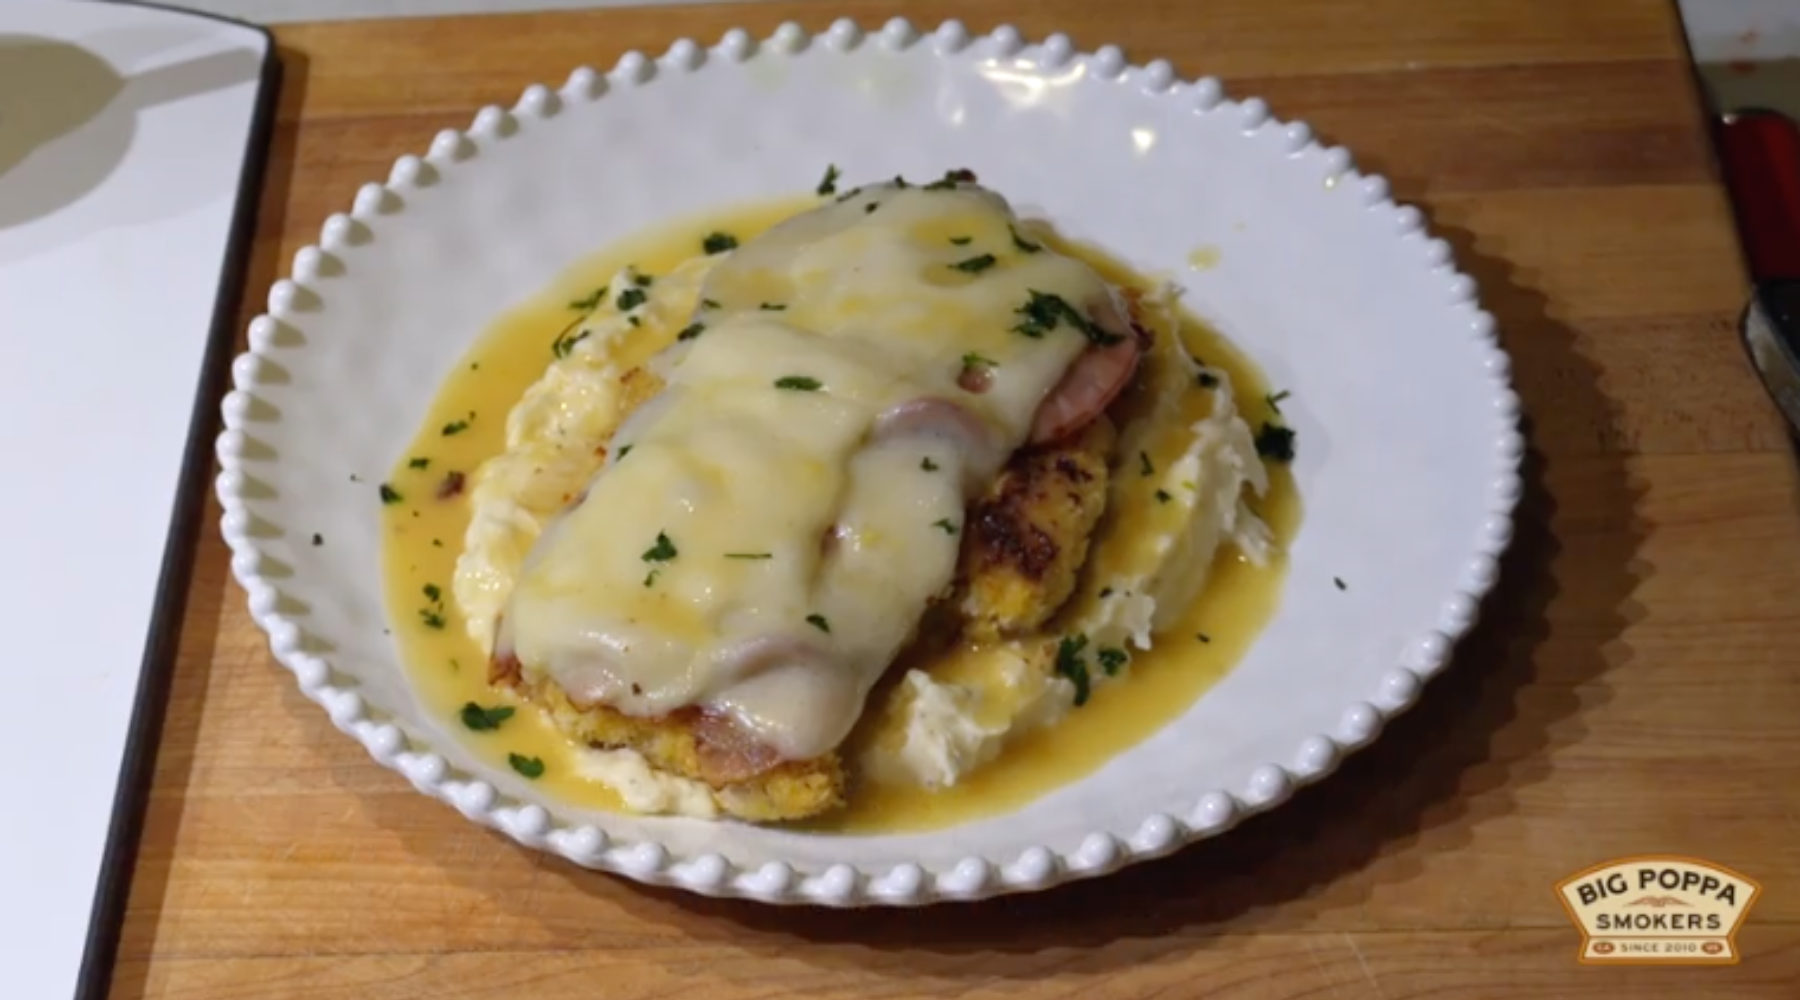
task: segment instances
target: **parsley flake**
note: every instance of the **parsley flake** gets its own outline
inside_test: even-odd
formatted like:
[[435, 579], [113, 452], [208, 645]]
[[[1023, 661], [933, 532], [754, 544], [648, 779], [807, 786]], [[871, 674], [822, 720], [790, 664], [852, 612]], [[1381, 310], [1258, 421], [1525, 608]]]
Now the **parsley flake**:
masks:
[[970, 274], [978, 274], [993, 266], [998, 261], [993, 254], [981, 254], [948, 266], [953, 269]]
[[972, 242], [972, 237], [966, 236], [950, 237], [949, 242], [954, 245], [959, 246], [965, 246]]
[[817, 391], [823, 384], [816, 379], [805, 376], [784, 376], [773, 383], [774, 387], [785, 390], [802, 391]]
[[408, 462], [409, 468], [416, 469], [424, 469], [428, 468], [430, 459], [421, 457], [415, 457]]
[[1292, 429], [1264, 421], [1255, 437], [1254, 443], [1259, 456], [1283, 463], [1292, 461], [1295, 456], [1295, 433]]
[[1209, 644], [1211, 641], [1210, 637], [1204, 633], [1198, 633], [1196, 637], [1198, 641], [1204, 644]]
[[674, 544], [665, 533], [659, 532], [656, 538], [656, 544], [644, 552], [641, 558], [646, 562], [667, 562], [677, 557], [678, 551]]
[[836, 185], [841, 175], [838, 168], [834, 165], [829, 165], [822, 179], [816, 189], [816, 193], [822, 197], [834, 194], [836, 190]]
[[1022, 238], [1015, 227], [1008, 226], [1014, 246], [1023, 253], [1034, 254], [1042, 250], [1041, 244], [1033, 243]]
[[460, 710], [460, 718], [465, 727], [473, 731], [494, 731], [499, 729], [504, 722], [515, 714], [515, 708], [508, 706], [484, 707], [470, 700]]
[[931, 525], [940, 529], [949, 535], [954, 536], [958, 533], [958, 527], [947, 518], [936, 521]]
[[1270, 410], [1278, 415], [1282, 412], [1279, 407], [1279, 403], [1288, 398], [1291, 394], [1289, 391], [1284, 390], [1271, 394], [1265, 395], [1265, 403], [1269, 406]]
[[468, 428], [469, 424], [469, 420], [458, 420], [447, 424], [443, 427], [441, 432], [442, 436], [453, 436], [462, 432]]
[[568, 306], [572, 310], [584, 312], [590, 312], [597, 308], [605, 298], [608, 292], [608, 285], [602, 285], [582, 299], [571, 301]]
[[1347, 585], [1343, 579], [1339, 577], [1334, 577], [1333, 580], [1334, 584], [1338, 590], [1343, 591], [1347, 590]]
[[318, 547], [324, 545], [324, 540], [322, 534], [318, 533], [313, 533], [311, 541], [313, 546]]
[[438, 585], [432, 583], [428, 583], [423, 586], [422, 591], [425, 597], [433, 602], [441, 601], [442, 593]]
[[1154, 468], [1146, 452], [1140, 450], [1140, 474], [1144, 477], [1150, 477], [1154, 472]]
[[737, 238], [730, 234], [722, 232], [714, 232], [704, 237], [702, 244], [703, 251], [708, 255], [712, 255], [736, 249], [739, 245]]
[[765, 302], [760, 304], [759, 309], [766, 311], [785, 311], [787, 308], [786, 304]]
[[384, 505], [389, 505], [400, 502], [403, 498], [403, 496], [386, 483], [382, 483], [379, 488], [379, 493], [381, 500]]
[[684, 341], [694, 339], [704, 331], [705, 327], [703, 323], [695, 322], [682, 329], [677, 335], [676, 341]]
[[1206, 388], [1214, 388], [1218, 386], [1219, 382], [1218, 377], [1208, 371], [1203, 370], [1198, 374], [1197, 379], [1199, 386]]
[[714, 310], [720, 308], [720, 304], [716, 300], [708, 299], [702, 299], [700, 303], [701, 307], [705, 309]]
[[1055, 660], [1055, 672], [1071, 681], [1075, 688], [1074, 706], [1079, 707], [1088, 701], [1090, 693], [1090, 678], [1087, 666], [1080, 653], [1086, 647], [1088, 640], [1085, 634], [1063, 637], [1059, 644]]
[[1154, 495], [1157, 501], [1165, 504], [1171, 500], [1172, 496], [1165, 489], [1157, 489]]
[[831, 631], [828, 620], [822, 615], [816, 613], [806, 616], [805, 621], [822, 632], [829, 635]]
[[725, 557], [729, 559], [740, 560], [766, 560], [772, 558], [772, 553], [763, 552], [761, 553], [727, 553]]
[[998, 367], [998, 363], [975, 352], [968, 352], [961, 357], [962, 365], [966, 368]]
[[621, 312], [629, 312], [645, 303], [648, 296], [640, 287], [633, 287], [620, 292], [615, 301], [616, 308]]
[[1096, 652], [1096, 659], [1107, 676], [1115, 676], [1118, 672], [1129, 660], [1129, 656], [1123, 649], [1113, 648], [1102, 648]]
[[921, 462], [921, 469], [928, 472], [934, 472], [939, 470], [938, 464], [929, 457], [924, 457]]
[[1100, 346], [1110, 346], [1123, 340], [1122, 336], [1109, 333], [1058, 295], [1032, 290], [1028, 302], [1014, 311], [1026, 319], [1014, 328], [1015, 332], [1036, 339], [1053, 330], [1065, 321], [1079, 330], [1093, 343]]
[[508, 762], [515, 771], [526, 778], [535, 780], [543, 775], [545, 771], [544, 761], [537, 757], [528, 757], [515, 753], [509, 753]]

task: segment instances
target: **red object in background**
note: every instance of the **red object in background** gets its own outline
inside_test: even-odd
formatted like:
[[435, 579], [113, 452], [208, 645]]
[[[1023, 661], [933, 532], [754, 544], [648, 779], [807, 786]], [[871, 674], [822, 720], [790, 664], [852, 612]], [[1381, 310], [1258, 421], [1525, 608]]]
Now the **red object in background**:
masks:
[[1716, 126], [1716, 141], [1753, 281], [1757, 285], [1778, 280], [1800, 280], [1800, 126], [1781, 113], [1756, 109], [1744, 109], [1723, 115]]

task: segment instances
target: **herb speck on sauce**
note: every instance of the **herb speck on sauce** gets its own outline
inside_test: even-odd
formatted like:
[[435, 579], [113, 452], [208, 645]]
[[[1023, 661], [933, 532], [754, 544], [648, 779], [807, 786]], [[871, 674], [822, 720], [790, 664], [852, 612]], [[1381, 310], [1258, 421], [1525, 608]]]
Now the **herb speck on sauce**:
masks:
[[442, 436], [453, 436], [466, 430], [469, 426], [469, 422], [467, 419], [454, 421], [444, 425], [441, 432]]
[[1093, 343], [1100, 346], [1110, 346], [1124, 340], [1122, 336], [1109, 333], [1058, 295], [1031, 290], [1026, 304], [1016, 309], [1015, 313], [1025, 317], [1023, 322], [1014, 327], [1015, 332], [1036, 339], [1055, 329], [1064, 321], [1077, 328]]
[[1154, 472], [1154, 468], [1146, 452], [1140, 450], [1140, 474], [1144, 477], [1150, 477]]
[[1104, 587], [1099, 591], [1097, 596], [1103, 599], [1109, 597], [1114, 593], [1114, 589], [1109, 586], [1108, 587]]
[[784, 311], [787, 307], [785, 304], [779, 303], [764, 302], [759, 305], [759, 309], [766, 311]]
[[1211, 642], [1210, 637], [1204, 633], [1198, 633], [1196, 637], [1198, 641], [1204, 644], [1207, 644]]
[[1334, 577], [1333, 580], [1334, 584], [1338, 590], [1343, 591], [1347, 590], [1347, 585], [1343, 579], [1339, 577]]
[[384, 505], [391, 505], [399, 502], [403, 499], [402, 495], [386, 482], [379, 485], [379, 495], [381, 500]]
[[1156, 500], [1160, 503], [1167, 503], [1173, 498], [1165, 489], [1157, 489], [1154, 494]]
[[991, 254], [982, 254], [956, 263], [949, 266], [953, 269], [970, 274], [978, 274], [997, 264], [997, 258]]
[[921, 462], [921, 469], [928, 472], [933, 472], [938, 471], [939, 465], [929, 457], [924, 457]]
[[736, 249], [739, 245], [737, 238], [730, 234], [716, 231], [705, 236], [702, 242], [703, 251], [708, 255], [712, 255]]
[[648, 297], [641, 287], [633, 287], [620, 292], [615, 301], [615, 305], [618, 311], [622, 313], [629, 312], [645, 303]]
[[617, 458], [622, 460], [632, 449], [635, 446], [631, 444], [627, 444], [620, 447], [617, 452]]
[[822, 632], [828, 634], [831, 632], [828, 620], [822, 615], [815, 613], [806, 616], [805, 621]]
[[441, 611], [434, 609], [422, 609], [420, 613], [423, 624], [428, 628], [435, 630], [442, 630], [445, 625], [445, 620]]
[[1279, 407], [1279, 403], [1288, 398], [1291, 394], [1288, 390], [1283, 390], [1272, 394], [1265, 395], [1265, 402], [1271, 411], [1278, 415], [1282, 412]]
[[659, 532], [654, 546], [643, 553], [642, 560], [646, 562], [666, 562], [678, 557], [678, 550], [670, 538], [663, 532]]
[[1042, 250], [1041, 244], [1033, 243], [1023, 239], [1015, 228], [1008, 226], [1014, 246], [1023, 253], [1034, 254]]
[[461, 708], [459, 714], [462, 722], [470, 731], [497, 731], [501, 725], [515, 714], [515, 708], [507, 706], [484, 707], [470, 700]]
[[1259, 456], [1283, 463], [1292, 461], [1295, 456], [1295, 433], [1292, 429], [1264, 421], [1254, 439], [1254, 443]]
[[1071, 681], [1075, 689], [1073, 705], [1080, 708], [1088, 701], [1090, 693], [1090, 678], [1087, 667], [1081, 655], [1088, 642], [1085, 634], [1064, 637], [1060, 640], [1055, 660], [1055, 672]]
[[322, 534], [318, 533], [314, 533], [312, 536], [311, 542], [314, 547], [318, 547], [324, 545], [324, 540]]
[[931, 525], [938, 528], [947, 534], [953, 536], [958, 533], [958, 529], [956, 525], [947, 518], [936, 521]]
[[428, 468], [430, 461], [428, 458], [416, 457], [410, 460], [408, 464], [411, 469], [424, 469]]
[[677, 335], [676, 340], [681, 341], [692, 340], [703, 332], [705, 328], [704, 324], [700, 322], [695, 322], [682, 329]]
[[720, 304], [715, 300], [709, 299], [702, 299], [700, 304], [703, 309], [714, 310], [720, 308]]
[[654, 282], [654, 275], [639, 273], [633, 275], [632, 280], [635, 284], [641, 288], [649, 288]]
[[607, 285], [601, 285], [587, 296], [581, 299], [570, 302], [568, 307], [572, 310], [586, 312], [596, 309], [605, 298], [609, 289]]
[[727, 553], [725, 557], [729, 559], [740, 560], [767, 560], [772, 558], [772, 554], [767, 552], [761, 552], [759, 553]]
[[1203, 388], [1216, 388], [1219, 384], [1218, 377], [1209, 371], [1202, 370], [1197, 377], [1197, 384]]
[[544, 761], [537, 757], [528, 757], [515, 753], [509, 753], [508, 758], [509, 765], [518, 773], [526, 778], [535, 780], [543, 775], [545, 771]]
[[959, 246], [966, 246], [972, 242], [972, 237], [966, 236], [950, 237], [949, 242], [954, 245]]
[[880, 202], [868, 202], [865, 207], [865, 214], [872, 214], [879, 208]]
[[589, 337], [590, 330], [582, 330], [573, 336], [568, 335], [580, 321], [578, 320], [561, 333], [553, 342], [552, 348], [554, 356], [559, 359], [567, 357], [576, 345]]
[[1102, 648], [1096, 652], [1096, 658], [1107, 676], [1115, 676], [1118, 672], [1128, 661], [1129, 657], [1125, 650], [1116, 648]]
[[821, 197], [831, 195], [835, 193], [840, 174], [838, 167], [832, 163], [827, 169], [815, 192]]
[[816, 391], [823, 385], [819, 380], [806, 376], [784, 376], [774, 381], [773, 386], [779, 389], [795, 391]]
[[443, 543], [441, 539], [433, 538], [431, 542], [432, 547], [443, 548]]
[[998, 367], [998, 363], [975, 352], [964, 353], [961, 360], [964, 367], [969, 368]]
[[441, 589], [435, 583], [427, 583], [422, 587], [422, 592], [427, 599], [435, 602], [441, 601], [442, 595]]

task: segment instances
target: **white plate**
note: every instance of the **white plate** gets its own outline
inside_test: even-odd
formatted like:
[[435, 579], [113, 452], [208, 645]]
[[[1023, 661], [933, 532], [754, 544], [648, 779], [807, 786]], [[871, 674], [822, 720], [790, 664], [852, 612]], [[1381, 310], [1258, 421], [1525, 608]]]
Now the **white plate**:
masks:
[[[483, 108], [468, 133], [439, 133], [425, 158], [402, 157], [385, 184], [369, 184], [273, 289], [236, 366], [219, 445], [223, 529], [254, 617], [303, 690], [379, 760], [474, 820], [579, 864], [711, 895], [838, 905], [909, 904], [1033, 889], [1114, 870], [1220, 832], [1323, 775], [1411, 703], [1473, 621], [1510, 535], [1522, 445], [1507, 359], [1447, 245], [1426, 233], [1418, 211], [1391, 203], [1385, 182], [1353, 171], [1348, 153], [1316, 145], [1304, 125], [1276, 122], [1260, 100], [1225, 101], [1215, 80], [1177, 81], [1165, 61], [1129, 67], [1117, 47], [1079, 55], [1062, 35], [1028, 46], [1011, 27], [976, 38], [952, 21], [925, 35], [899, 20], [868, 36], [845, 20], [817, 37], [789, 24], [762, 42], [736, 30], [710, 49], [683, 39], [657, 60], [628, 53], [608, 75], [581, 68], [560, 91], [531, 87], [513, 110]], [[541, 798], [525, 780], [479, 763], [418, 707], [384, 627], [374, 487], [401, 453], [444, 377], [492, 316], [538, 291], [556, 272], [608, 243], [676, 215], [810, 188], [827, 162], [842, 167], [846, 183], [967, 166], [1020, 207], [1151, 272], [1179, 273], [1189, 305], [1240, 345], [1290, 397], [1282, 407], [1300, 442], [1295, 474], [1305, 509], [1279, 609], [1242, 662], [1181, 717], [1084, 780], [1009, 814], [938, 833], [869, 837], [817, 836], [733, 824], [584, 812]], [[1185, 271], [1190, 252], [1217, 247], [1217, 268]]]

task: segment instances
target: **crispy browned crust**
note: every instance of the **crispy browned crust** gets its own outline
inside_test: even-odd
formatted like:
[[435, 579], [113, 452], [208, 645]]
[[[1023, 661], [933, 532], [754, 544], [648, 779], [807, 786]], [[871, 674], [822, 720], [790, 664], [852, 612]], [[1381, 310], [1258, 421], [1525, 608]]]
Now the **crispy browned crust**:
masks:
[[1117, 434], [1110, 420], [1102, 417], [1070, 440], [1018, 452], [986, 494], [972, 507], [959, 563], [960, 607], [966, 634], [985, 642], [1030, 631], [1042, 625], [1070, 596], [1087, 555], [1090, 538], [1105, 509], [1109, 479], [1108, 460]]
[[660, 717], [633, 717], [605, 705], [579, 706], [548, 676], [522, 671], [514, 657], [496, 657], [490, 668], [490, 680], [497, 685], [506, 686], [545, 711], [555, 726], [569, 737], [596, 749], [631, 749], [641, 754], [653, 769], [707, 784], [724, 813], [753, 822], [792, 821], [816, 816], [843, 805], [846, 775], [836, 753], [804, 761], [781, 761], [744, 755], [742, 743], [734, 744], [722, 721], [690, 709]]

